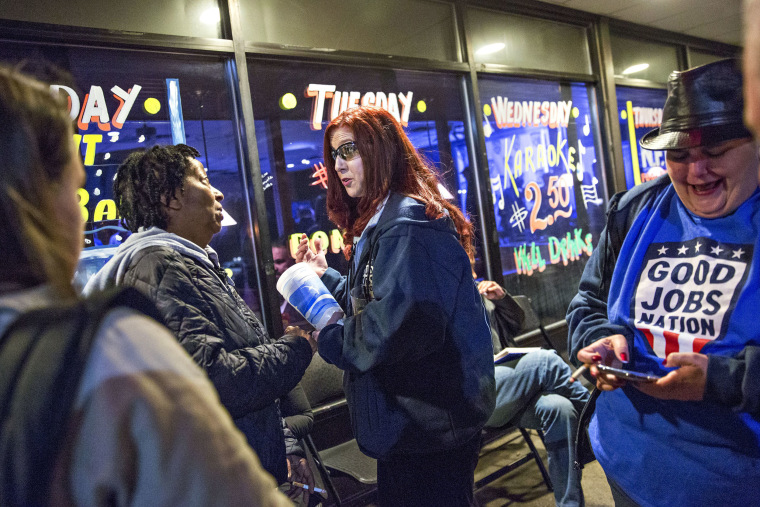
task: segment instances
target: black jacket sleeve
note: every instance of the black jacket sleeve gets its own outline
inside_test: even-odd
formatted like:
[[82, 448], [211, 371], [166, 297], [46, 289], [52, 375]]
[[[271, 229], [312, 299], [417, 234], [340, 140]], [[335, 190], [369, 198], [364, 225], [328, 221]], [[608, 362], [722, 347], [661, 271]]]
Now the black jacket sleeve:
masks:
[[499, 299], [490, 300], [494, 307], [492, 326], [494, 323], [502, 346], [516, 346], [514, 339], [522, 328], [525, 317], [523, 310], [515, 300], [507, 293], [503, 298]]
[[295, 388], [311, 359], [311, 347], [303, 337], [287, 335], [276, 341], [266, 339], [263, 328], [256, 329], [251, 325], [242, 326], [245, 333], [261, 333], [261, 343], [252, 347], [242, 345], [238, 348], [231, 347], [218, 326], [219, 307], [225, 304], [236, 305], [229, 294], [220, 290], [212, 291], [198, 286], [181, 255], [171, 249], [158, 249], [148, 253], [131, 266], [124, 279], [125, 284], [135, 286], [149, 296], [156, 304], [166, 324], [189, 354], [208, 374], [219, 394], [222, 403], [234, 419], [265, 407]]
[[737, 357], [709, 355], [707, 374], [704, 399], [729, 406], [737, 411], [747, 412], [756, 418], [760, 418], [760, 346], [746, 346]]

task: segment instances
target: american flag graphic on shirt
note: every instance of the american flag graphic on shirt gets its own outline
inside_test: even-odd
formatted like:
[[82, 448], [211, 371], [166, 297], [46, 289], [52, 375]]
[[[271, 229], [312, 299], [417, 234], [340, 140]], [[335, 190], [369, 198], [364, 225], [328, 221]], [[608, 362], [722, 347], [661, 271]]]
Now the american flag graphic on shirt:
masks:
[[635, 327], [643, 333], [654, 353], [663, 358], [673, 352], [699, 352], [707, 342], [721, 338], [724, 334], [739, 293], [747, 277], [748, 265], [752, 258], [753, 244], [740, 245], [720, 242], [707, 238], [697, 238], [683, 242], [653, 243], [648, 248], [633, 299], [631, 313]]

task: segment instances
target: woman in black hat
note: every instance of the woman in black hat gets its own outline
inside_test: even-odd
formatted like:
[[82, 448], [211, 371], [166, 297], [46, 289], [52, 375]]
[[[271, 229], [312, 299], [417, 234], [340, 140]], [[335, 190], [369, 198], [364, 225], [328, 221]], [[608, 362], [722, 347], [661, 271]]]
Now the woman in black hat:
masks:
[[[757, 146], [742, 122], [742, 80], [734, 60], [725, 60], [670, 75], [662, 125], [640, 140], [644, 149], [666, 150], [668, 174], [612, 198], [606, 228], [584, 272], [579, 291], [568, 310], [571, 356], [589, 366], [601, 392], [589, 430], [593, 450], [608, 477], [617, 505], [760, 505], [760, 489], [743, 485], [760, 483], [760, 387], [756, 372], [760, 372], [760, 336], [756, 322], [760, 299], [759, 246], [760, 214]], [[630, 381], [599, 370], [598, 365], [612, 366], [662, 377], [654, 382]]]

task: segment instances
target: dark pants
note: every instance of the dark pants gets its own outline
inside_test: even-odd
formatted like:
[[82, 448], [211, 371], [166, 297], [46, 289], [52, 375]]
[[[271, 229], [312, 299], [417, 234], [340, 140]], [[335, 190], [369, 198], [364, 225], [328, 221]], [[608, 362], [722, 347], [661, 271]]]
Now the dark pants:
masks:
[[610, 486], [614, 502], [616, 507], [640, 507], [616, 482], [607, 477], [607, 480]]
[[478, 461], [480, 446], [480, 433], [461, 447], [450, 450], [426, 454], [413, 454], [398, 456], [385, 460], [378, 460], [378, 500], [381, 507], [408, 507], [441, 506], [462, 507], [475, 505], [473, 501], [474, 471]]

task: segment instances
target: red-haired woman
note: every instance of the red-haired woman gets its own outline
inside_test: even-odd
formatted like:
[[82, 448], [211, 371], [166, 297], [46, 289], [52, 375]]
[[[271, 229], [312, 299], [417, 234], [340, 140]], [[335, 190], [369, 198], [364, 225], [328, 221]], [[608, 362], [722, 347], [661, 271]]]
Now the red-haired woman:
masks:
[[324, 152], [328, 175], [327, 206], [330, 218], [342, 229], [350, 260], [348, 277], [326, 266], [324, 252], [313, 252], [304, 236], [296, 259], [308, 262], [347, 312], [319, 332], [319, 351], [324, 359], [344, 370], [344, 387], [349, 405], [354, 433], [362, 451], [378, 460], [378, 488], [380, 505], [468, 505], [472, 503], [473, 472], [478, 459], [480, 431], [494, 408], [494, 371], [489, 330], [477, 289], [473, 283], [467, 252], [472, 251], [472, 226], [458, 209], [441, 197], [435, 173], [414, 148], [398, 122], [387, 112], [379, 108], [361, 107], [347, 110], [330, 123], [325, 133]]

